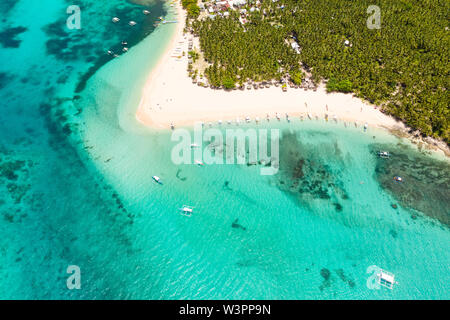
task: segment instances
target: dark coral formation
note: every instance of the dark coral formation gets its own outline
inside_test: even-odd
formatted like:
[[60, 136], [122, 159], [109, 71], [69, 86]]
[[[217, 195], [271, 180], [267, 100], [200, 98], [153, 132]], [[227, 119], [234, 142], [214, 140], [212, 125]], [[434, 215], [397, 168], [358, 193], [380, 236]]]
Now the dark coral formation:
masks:
[[320, 291], [322, 291], [326, 288], [330, 287], [331, 285], [331, 273], [328, 269], [324, 268], [322, 268], [320, 272], [321, 277], [322, 275], [323, 280], [322, 284], [319, 287]]
[[[430, 217], [438, 220], [445, 225], [450, 226], [450, 163], [437, 160], [408, 146], [400, 144], [395, 146], [391, 145], [382, 145], [374, 144], [370, 148], [374, 155], [379, 150], [386, 150], [390, 151], [391, 155], [390, 159], [377, 158], [376, 170], [375, 175], [381, 186], [391, 194], [399, 203], [404, 208], [414, 209], [411, 215], [411, 219], [417, 219], [419, 212], [423, 213]], [[394, 176], [401, 176], [404, 182], [398, 182], [394, 180]], [[392, 205], [393, 209], [397, 208], [397, 205]]]
[[4, 31], [0, 32], [0, 43], [3, 47], [4, 48], [19, 48], [21, 41], [22, 40], [17, 39], [18, 36], [28, 30], [24, 27], [12, 27], [4, 30]]
[[17, 205], [21, 204], [23, 198], [27, 196], [31, 186], [28, 180], [30, 168], [35, 164], [31, 161], [20, 158], [9, 151], [2, 149], [0, 152], [0, 186], [2, 186], [1, 194], [7, 197], [0, 200], [0, 207], [7, 205], [12, 205], [12, 207], [1, 210], [2, 215], [5, 220], [9, 222], [15, 222], [26, 216]]
[[[331, 159], [324, 153], [332, 153], [334, 159], [338, 161], [343, 161], [341, 152], [336, 143], [331, 143], [327, 146], [313, 147], [303, 144], [297, 135], [293, 133], [285, 132], [283, 135], [280, 145], [280, 173], [278, 183], [280, 189], [294, 195], [299, 199], [321, 199], [325, 201], [329, 201], [337, 213], [343, 211], [343, 201], [348, 200], [349, 196], [344, 188], [342, 181], [339, 180], [339, 172], [334, 172], [330, 165], [327, 164], [326, 159]], [[324, 155], [317, 151], [322, 148]]]
[[[143, 6], [130, 3], [124, 3], [120, 6], [112, 7], [104, 6], [100, 4], [98, 10], [90, 8], [92, 10], [86, 10], [86, 6], [92, 6], [92, 2], [79, 1], [78, 5], [83, 9], [81, 16], [81, 28], [72, 30], [68, 29], [66, 23], [66, 16], [43, 27], [43, 30], [47, 36], [46, 47], [48, 55], [52, 55], [57, 59], [66, 62], [83, 60], [91, 65], [89, 69], [82, 75], [75, 91], [80, 92], [84, 89], [89, 78], [101, 67], [117, 55], [124, 54], [123, 47], [131, 48], [139, 42], [154, 30], [154, 22], [162, 15], [166, 14], [162, 6], [162, 2], [158, 2], [153, 6], [150, 14], [146, 15], [142, 13]], [[115, 16], [120, 17], [120, 22], [116, 23], [112, 23], [111, 18]], [[99, 24], [103, 26], [107, 25], [110, 27], [99, 33]], [[138, 23], [136, 26], [129, 26], [128, 22], [132, 20]], [[64, 82], [64, 76], [58, 80]], [[111, 50], [111, 54], [106, 53]]]
[[343, 269], [340, 269], [336, 270], [336, 273], [342, 281], [348, 284], [350, 288], [354, 288], [355, 286], [355, 282], [347, 276], [345, 274]]
[[0, 1], [0, 11], [2, 14], [3, 15], [8, 15], [8, 14], [15, 6], [18, 2], [17, 0], [4, 0]]
[[237, 218], [233, 221], [232, 226], [232, 228], [239, 229], [245, 231], [246, 231], [246, 228], [244, 227], [240, 224], [239, 223], [238, 218]]
[[0, 89], [1, 89], [5, 88], [8, 84], [13, 78], [14, 76], [11, 74], [4, 72], [0, 72]]
[[186, 181], [187, 179], [187, 177], [182, 177], [181, 175], [181, 171], [183, 170], [179, 169], [178, 168], [176, 175], [177, 178], [181, 181]]

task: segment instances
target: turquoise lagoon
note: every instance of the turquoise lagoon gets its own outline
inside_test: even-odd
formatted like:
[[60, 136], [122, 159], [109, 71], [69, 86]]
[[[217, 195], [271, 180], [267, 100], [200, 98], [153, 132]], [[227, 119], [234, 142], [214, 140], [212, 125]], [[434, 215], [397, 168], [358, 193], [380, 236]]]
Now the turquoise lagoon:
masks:
[[[174, 165], [171, 159], [171, 131], [154, 131], [136, 123], [134, 116], [143, 85], [175, 30], [174, 24], [155, 28], [144, 22], [132, 33], [124, 24], [116, 37], [98, 31], [100, 27], [111, 32], [110, 16], [141, 11], [143, 7], [123, 1], [109, 1], [106, 7], [87, 1], [79, 2], [82, 13], [90, 17], [85, 31], [96, 36], [79, 39], [76, 33], [63, 34], [55, 22], [65, 16], [66, 1], [48, 1], [39, 18], [30, 22], [25, 18], [37, 9], [33, 2], [23, 0], [1, 9], [8, 13], [7, 23], [28, 29], [15, 37], [21, 41], [19, 48], [5, 46], [0, 52], [1, 60], [10, 59], [11, 64], [2, 66], [2, 89], [1, 140], [0, 298], [107, 299], [449, 299], [449, 198], [450, 166], [446, 158], [420, 150], [407, 141], [379, 129], [369, 129], [319, 120], [262, 123], [257, 127], [281, 130], [280, 171], [274, 176], [260, 176], [261, 165]], [[373, 264], [395, 273], [398, 284], [394, 290], [368, 288], [368, 269]], [[112, 60], [105, 56], [105, 50], [118, 45], [124, 36], [135, 41], [128, 53]], [[73, 264], [81, 267], [81, 290], [68, 290], [66, 267]], [[150, 3], [146, 6], [155, 16], [172, 15], [169, 8], [158, 3]], [[182, 216], [177, 209], [184, 204], [195, 206], [193, 217]], [[374, 155], [380, 149], [392, 151], [393, 157], [387, 161]], [[153, 175], [159, 175], [165, 183], [160, 186], [151, 180]], [[392, 176], [399, 174], [405, 179], [403, 184], [394, 183]], [[240, 128], [257, 128], [254, 123]], [[222, 130], [236, 126], [223, 126]]]

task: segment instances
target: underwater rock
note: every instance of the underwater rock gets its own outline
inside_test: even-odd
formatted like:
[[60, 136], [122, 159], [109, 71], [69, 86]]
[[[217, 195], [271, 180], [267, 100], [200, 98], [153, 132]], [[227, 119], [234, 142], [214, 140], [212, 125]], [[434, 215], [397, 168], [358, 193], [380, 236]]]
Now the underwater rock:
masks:
[[0, 89], [2, 89], [8, 85], [8, 83], [15, 77], [12, 74], [4, 72], [0, 72]]
[[180, 174], [182, 170], [180, 169], [178, 169], [176, 175], [177, 178], [182, 181], [186, 181], [187, 178], [185, 177], [181, 177]]
[[0, 12], [2, 12], [2, 15], [7, 15], [14, 7], [18, 2], [17, 0], [2, 0], [0, 3]]
[[339, 212], [341, 212], [343, 209], [342, 205], [338, 203], [333, 203], [334, 206], [336, 211]]
[[8, 193], [9, 191], [11, 197], [15, 202], [16, 204], [20, 203], [22, 199], [26, 194], [30, 188], [30, 185], [25, 185], [13, 183], [8, 183], [7, 185]]
[[320, 272], [320, 274], [324, 280], [323, 281], [321, 285], [319, 287], [320, 291], [324, 291], [322, 290], [331, 286], [331, 273], [328, 269], [324, 268], [322, 268]]
[[398, 233], [394, 230], [391, 229], [389, 232], [389, 233], [393, 238], [397, 238]]
[[236, 262], [236, 266], [241, 267], [250, 267], [256, 264], [256, 261], [251, 259], [247, 259], [249, 260], [243, 260]]
[[237, 218], [233, 221], [232, 226], [232, 228], [240, 229], [244, 231], [246, 231], [246, 228], [239, 224], [238, 222], [238, 218]]
[[[423, 213], [432, 218], [436, 219], [448, 227], [450, 224], [450, 196], [450, 164], [445, 161], [438, 160], [407, 145], [392, 145], [372, 144], [370, 149], [376, 159], [376, 167], [375, 176], [380, 185], [384, 189], [396, 199], [402, 207]], [[390, 159], [383, 159], [376, 156], [377, 150], [389, 150], [391, 154]], [[399, 183], [392, 178], [395, 176], [402, 176], [403, 182]], [[410, 218], [415, 219], [419, 216], [414, 212]], [[392, 204], [391, 206], [396, 209], [397, 205]]]
[[350, 286], [348, 287], [354, 288], [355, 286], [355, 285], [354, 281], [348, 278], [345, 274], [343, 269], [339, 269], [335, 271], [339, 277], [342, 281], [347, 283]]
[[[316, 146], [312, 147], [302, 144], [301, 140], [293, 133], [287, 132], [282, 134], [282, 139], [280, 143], [280, 173], [278, 181], [278, 187], [283, 191], [287, 192], [296, 197], [300, 200], [309, 198], [327, 200], [334, 200], [332, 204], [336, 211], [342, 211], [343, 207], [339, 200], [340, 199], [348, 201], [349, 197], [343, 186], [343, 182], [339, 180], [339, 172], [335, 172], [325, 161], [327, 153], [331, 153], [333, 159], [335, 158], [341, 163], [343, 155], [336, 142], [325, 145], [321, 148]], [[324, 154], [317, 153], [317, 149], [324, 149]]]
[[11, 181], [16, 181], [19, 177], [18, 172], [21, 171], [25, 171], [26, 162], [22, 160], [15, 160], [13, 161], [7, 161], [0, 163], [0, 177], [4, 178]]
[[232, 191], [232, 190], [229, 186], [229, 181], [225, 181], [224, 184], [223, 189], [228, 191]]
[[322, 268], [320, 272], [321, 276], [325, 279], [324, 280], [328, 281], [330, 279], [331, 273], [328, 269], [324, 268]]
[[27, 31], [27, 28], [23, 27], [12, 27], [0, 32], [0, 43], [3, 47], [4, 48], [19, 48], [21, 41], [21, 40], [16, 39], [17, 36], [26, 31]]

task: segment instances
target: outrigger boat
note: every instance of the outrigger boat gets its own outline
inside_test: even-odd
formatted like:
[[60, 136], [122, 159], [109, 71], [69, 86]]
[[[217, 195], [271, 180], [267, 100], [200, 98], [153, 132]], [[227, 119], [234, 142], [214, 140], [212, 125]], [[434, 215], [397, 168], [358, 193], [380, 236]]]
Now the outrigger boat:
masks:
[[162, 184], [162, 182], [160, 178], [161, 177], [156, 176], [152, 176], [152, 178], [156, 183], [161, 184]]
[[403, 182], [403, 179], [399, 176], [395, 176], [394, 179], [395, 181], [399, 182]]
[[193, 143], [189, 146], [192, 148], [196, 148], [200, 147], [198, 144], [194, 143]]
[[195, 163], [199, 166], [204, 166], [204, 163], [203, 162], [199, 160], [195, 160]]
[[181, 211], [183, 212], [180, 214], [190, 217], [192, 215], [194, 207], [189, 206], [185, 205], [184, 204], [182, 208], [180, 208], [180, 212]]
[[380, 158], [390, 158], [390, 153], [386, 151], [378, 151], [378, 153], [377, 153]]
[[394, 285], [399, 283], [395, 281], [395, 275], [392, 273], [382, 269], [381, 268], [379, 272], [377, 275], [377, 281], [380, 285], [390, 289], [392, 290]]

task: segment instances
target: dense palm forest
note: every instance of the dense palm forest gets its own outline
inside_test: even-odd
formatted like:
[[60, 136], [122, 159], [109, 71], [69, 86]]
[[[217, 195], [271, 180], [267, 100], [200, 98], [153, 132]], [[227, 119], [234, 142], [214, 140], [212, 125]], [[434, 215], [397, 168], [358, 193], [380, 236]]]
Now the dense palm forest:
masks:
[[[187, 25], [200, 39], [200, 47], [209, 66], [204, 73], [211, 85], [231, 87], [249, 80], [258, 81], [283, 78], [287, 74], [298, 80], [305, 70], [316, 84], [325, 79], [329, 91], [353, 92], [358, 96], [381, 106], [384, 111], [402, 120], [411, 127], [419, 130], [424, 134], [441, 138], [450, 143], [448, 96], [450, 38], [448, 33], [449, 25], [450, 0], [302, 0], [262, 0], [259, 6], [250, 0], [245, 14], [240, 14], [239, 10], [230, 10], [229, 17], [197, 18], [191, 15]], [[381, 29], [369, 29], [366, 24], [370, 14], [366, 11], [371, 4], [381, 8]], [[301, 49], [297, 53], [290, 45], [295, 40]]]

